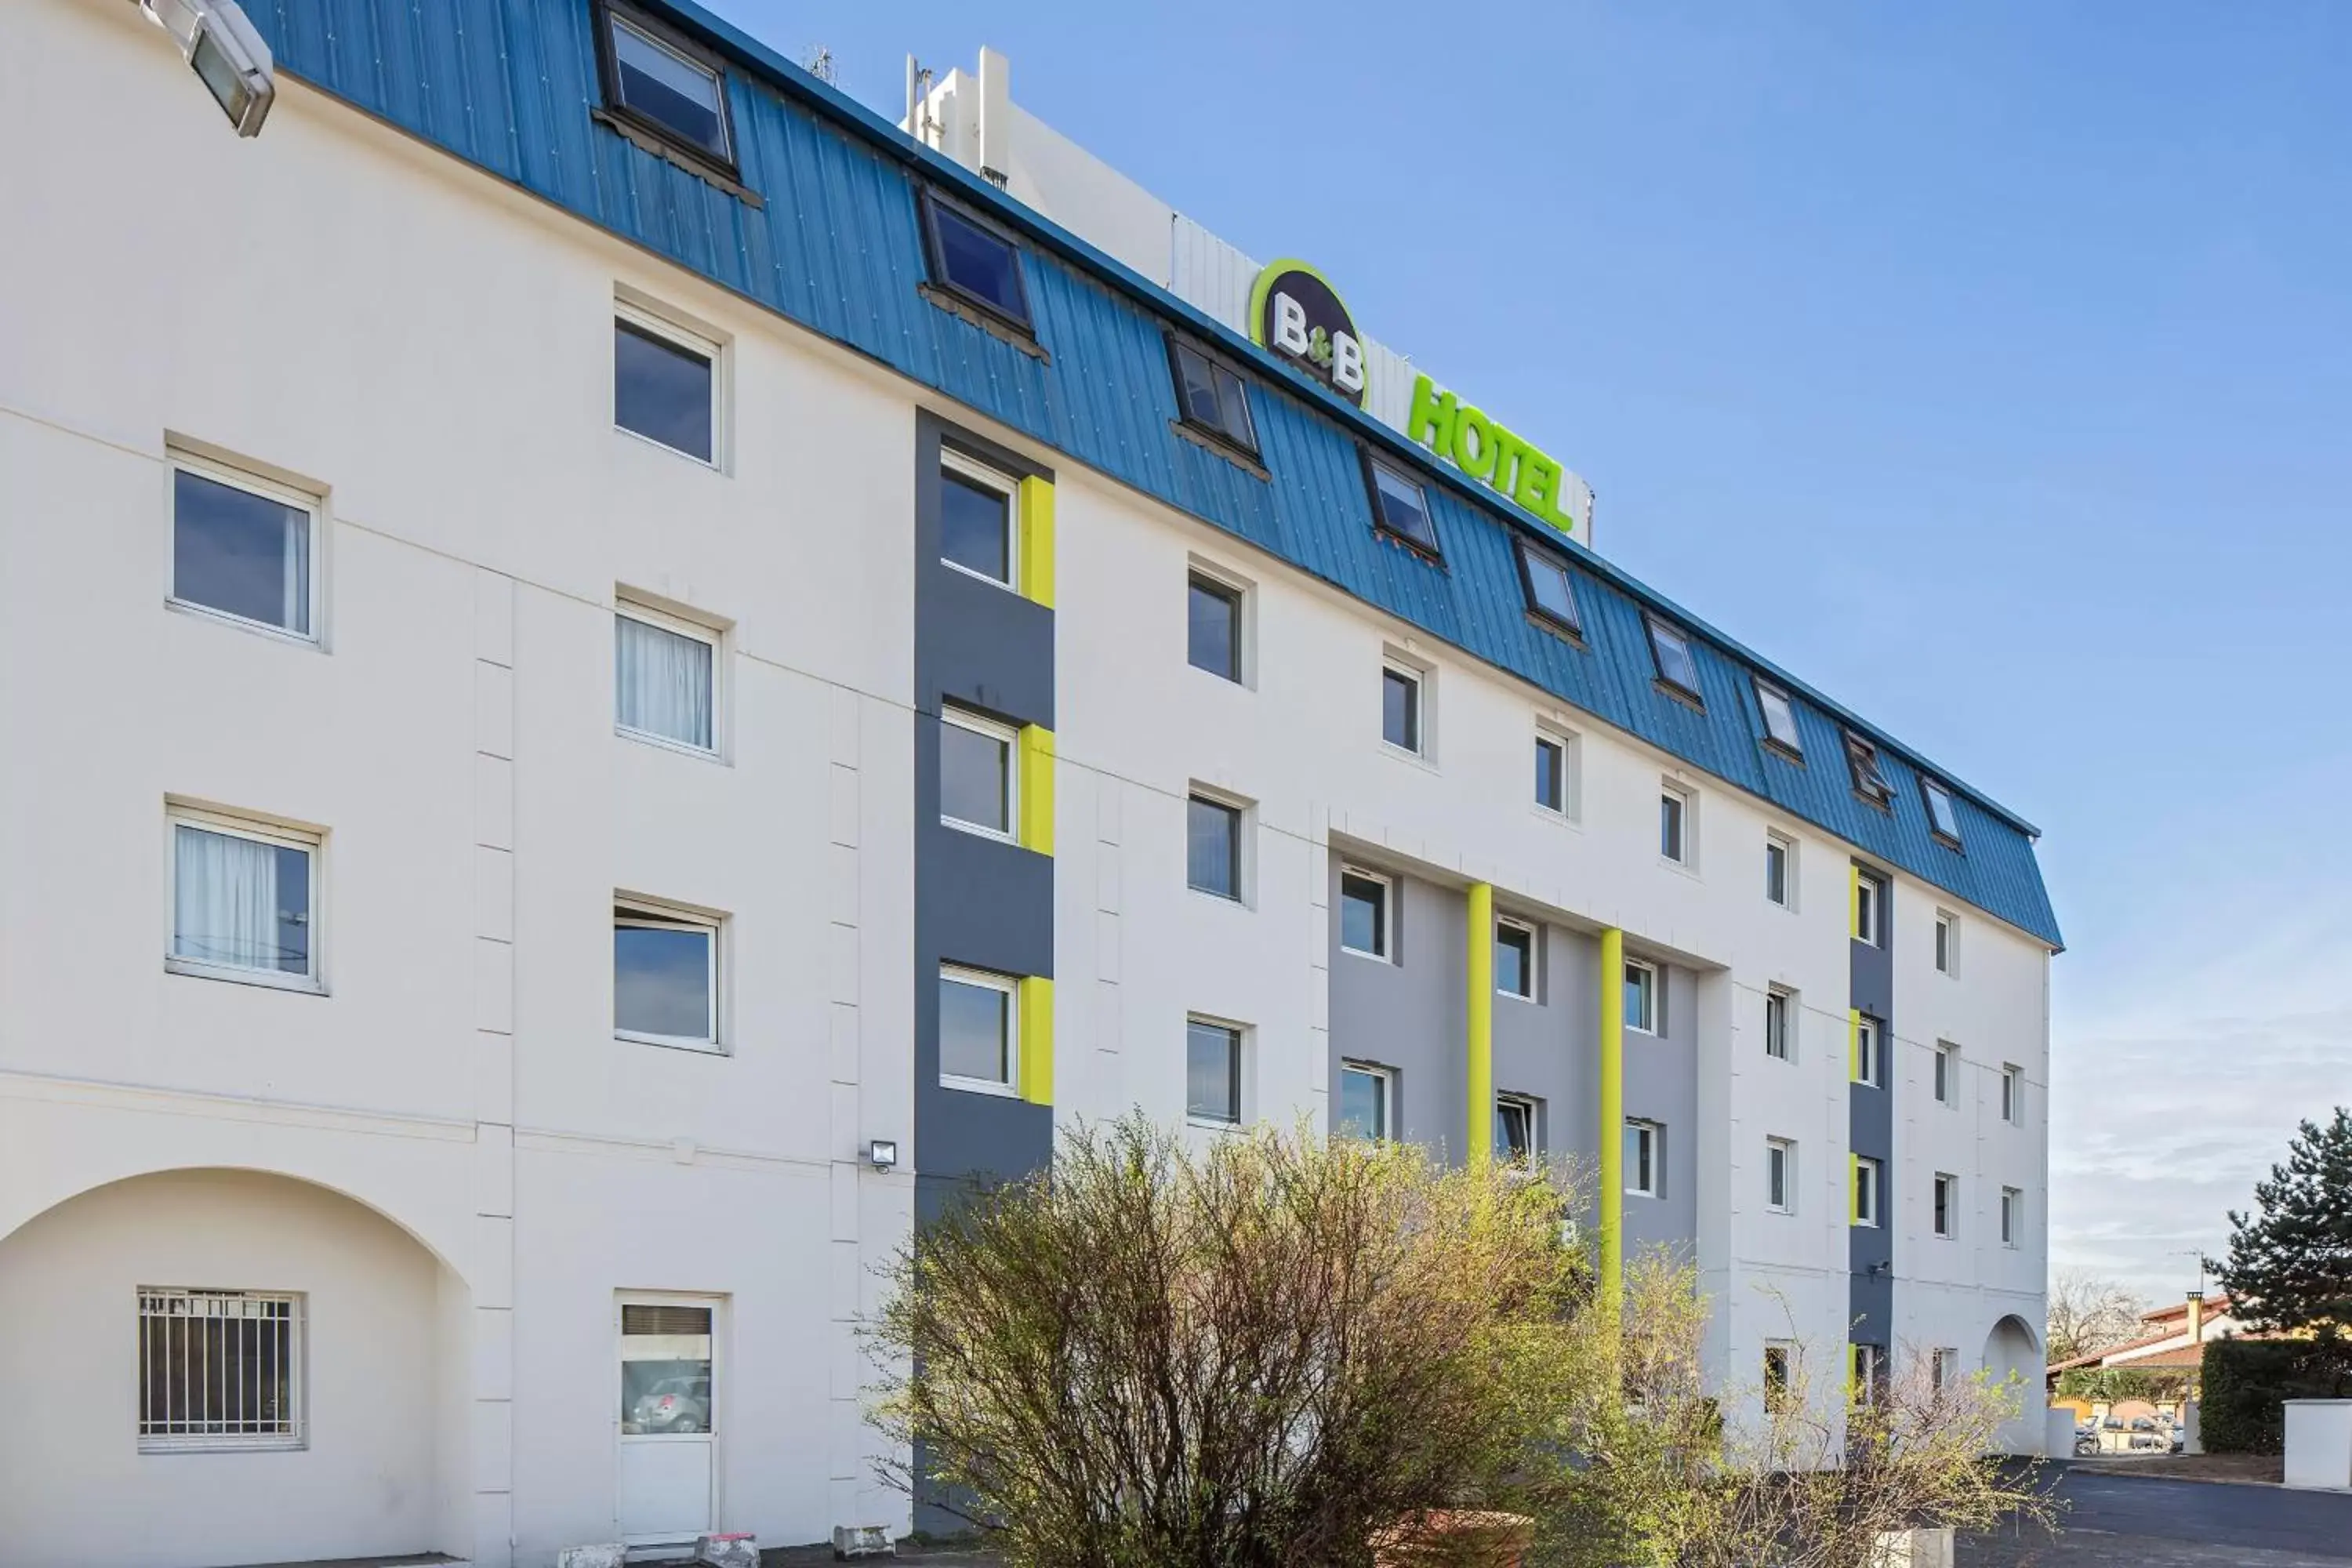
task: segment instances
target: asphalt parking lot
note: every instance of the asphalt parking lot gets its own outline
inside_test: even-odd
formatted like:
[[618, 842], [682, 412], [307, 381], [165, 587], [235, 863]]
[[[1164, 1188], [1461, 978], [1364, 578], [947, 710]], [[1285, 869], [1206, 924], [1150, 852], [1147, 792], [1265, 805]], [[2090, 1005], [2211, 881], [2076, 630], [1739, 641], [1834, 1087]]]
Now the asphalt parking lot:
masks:
[[2063, 1509], [2056, 1538], [2040, 1532], [1963, 1541], [1957, 1553], [1958, 1568], [2086, 1568], [2093, 1564], [2132, 1564], [2143, 1568], [2336, 1568], [2352, 1562], [2352, 1495], [2288, 1491], [2277, 1487], [2142, 1478], [2069, 1469], [2057, 1475], [2053, 1489]]

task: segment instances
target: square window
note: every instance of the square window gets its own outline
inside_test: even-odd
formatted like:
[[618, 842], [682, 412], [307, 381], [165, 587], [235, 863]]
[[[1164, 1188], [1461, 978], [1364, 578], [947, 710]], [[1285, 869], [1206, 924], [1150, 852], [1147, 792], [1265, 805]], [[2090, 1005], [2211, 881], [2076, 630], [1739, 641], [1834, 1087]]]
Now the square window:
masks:
[[1959, 1079], [1959, 1047], [1948, 1042], [1939, 1042], [1935, 1050], [1933, 1061], [1933, 1083], [1934, 1100], [1950, 1108], [1958, 1103]]
[[1873, 742], [1850, 731], [1843, 738], [1854, 792], [1871, 803], [1885, 808], [1889, 803], [1893, 793], [1881, 770], [1878, 749]]
[[1529, 1000], [1534, 1000], [1537, 942], [1534, 928], [1508, 919], [1496, 921], [1494, 962], [1496, 989], [1501, 994]]
[[1885, 884], [1879, 877], [1857, 868], [1854, 879], [1853, 939], [1873, 946], [1881, 945], [1883, 939]]
[[1014, 1003], [1018, 981], [1009, 976], [943, 964], [940, 969], [938, 1032], [940, 1077], [943, 1086], [1004, 1094], [1013, 1093], [1018, 1080], [1017, 1013]]
[[620, 732], [715, 755], [717, 633], [625, 603], [615, 613], [615, 723]]
[[1646, 622], [1657, 679], [1693, 700], [1700, 700], [1699, 677], [1694, 654], [1687, 633], [1651, 616]]
[[614, 7], [607, 10], [607, 104], [687, 150], [731, 169], [732, 154], [723, 72], [714, 59], [643, 18]]
[[1779, 986], [1769, 987], [1764, 1001], [1764, 1047], [1767, 1057], [1785, 1061], [1792, 1058], [1792, 1038], [1795, 999], [1793, 994]]
[[1376, 524], [1383, 531], [1433, 557], [1440, 553], [1440, 547], [1426, 494], [1422, 484], [1384, 460], [1366, 455]]
[[1661, 792], [1659, 826], [1661, 857], [1667, 861], [1685, 866], [1689, 864], [1687, 836], [1689, 797], [1684, 791], [1666, 786]]
[[1627, 1120], [1623, 1133], [1623, 1184], [1626, 1194], [1651, 1197], [1661, 1195], [1660, 1146], [1663, 1130], [1658, 1124], [1647, 1121]]
[[939, 734], [939, 779], [940, 819], [949, 826], [1010, 842], [1013, 841], [1017, 805], [1016, 730], [951, 705], [942, 704]]
[[1033, 325], [1019, 247], [1009, 237], [926, 187], [921, 203], [932, 282], [1026, 333]]
[[942, 448], [940, 476], [940, 557], [948, 565], [1011, 590], [1015, 584], [1017, 534], [1017, 481], [963, 457], [951, 449]]
[[2000, 1210], [2000, 1239], [2003, 1247], [2017, 1247], [2021, 1244], [2023, 1218], [2023, 1194], [2020, 1189], [2005, 1186], [2001, 1191]]
[[1784, 1214], [1792, 1213], [1795, 1186], [1793, 1165], [1795, 1146], [1788, 1140], [1769, 1138], [1766, 1145], [1766, 1204], [1769, 1211]]
[[1643, 1033], [1661, 1034], [1664, 1033], [1664, 1010], [1659, 971], [1649, 963], [1628, 960], [1624, 967], [1623, 1027]]
[[1794, 757], [1801, 758], [1801, 742], [1792, 701], [1785, 691], [1759, 679], [1755, 681], [1755, 692], [1764, 722], [1766, 741]]
[[1932, 1230], [1937, 1237], [1949, 1239], [1956, 1236], [1958, 1205], [1958, 1187], [1957, 1176], [1939, 1173], [1933, 1177], [1932, 1193]]
[[2004, 1065], [2001, 1076], [2001, 1114], [2003, 1121], [2022, 1126], [2024, 1119], [2024, 1081], [2022, 1068], [2014, 1065]]
[[1885, 1087], [1885, 1059], [1884, 1028], [1880, 1021], [1870, 1015], [1856, 1013], [1853, 1020], [1853, 1081], [1871, 1087]]
[[1242, 682], [1242, 591], [1196, 572], [1190, 575], [1188, 590], [1188, 661], [1193, 667], [1236, 684]]
[[1170, 347], [1182, 423], [1212, 436], [1255, 458], [1258, 451], [1245, 384], [1237, 374], [1189, 342], [1171, 337]]
[[1497, 1156], [1517, 1163], [1529, 1163], [1540, 1157], [1538, 1102], [1527, 1097], [1507, 1093], [1496, 1098], [1493, 1151]]
[[1567, 747], [1562, 741], [1540, 733], [1535, 740], [1535, 803], [1541, 809], [1563, 816], [1567, 816]]
[[316, 584], [317, 500], [259, 479], [176, 455], [173, 459], [173, 553], [172, 599], [174, 603], [314, 641], [313, 609]]
[[304, 1447], [304, 1297], [284, 1293], [142, 1286], [138, 1288], [140, 1410], [136, 1442], [140, 1452], [291, 1449]]
[[175, 808], [169, 813], [173, 850], [173, 930], [166, 967], [172, 972], [253, 981], [303, 989], [319, 988], [316, 922], [320, 839], [316, 836], [211, 813]]
[[1559, 630], [1580, 637], [1580, 621], [1573, 593], [1572, 580], [1565, 562], [1522, 541], [1517, 548], [1529, 613]]
[[1342, 1064], [1341, 1073], [1339, 1135], [1356, 1138], [1383, 1140], [1396, 1136], [1392, 1123], [1395, 1076], [1391, 1069], [1365, 1063], [1349, 1062]]
[[1961, 841], [1953, 796], [1945, 785], [1934, 780], [1921, 777], [1921, 788], [1933, 835], [1937, 839], [1956, 849], [1960, 847]]
[[1188, 798], [1187, 884], [1194, 890], [1234, 900], [1241, 900], [1241, 866], [1244, 813], [1241, 807], [1195, 794]]
[[1874, 1227], [1881, 1224], [1883, 1171], [1881, 1162], [1872, 1157], [1855, 1156], [1853, 1160], [1853, 1223], [1857, 1226]]
[[614, 910], [614, 1027], [616, 1037], [650, 1044], [712, 1050], [719, 1046], [718, 997], [719, 921], [659, 906], [616, 900]]
[[1343, 868], [1341, 879], [1340, 941], [1343, 951], [1387, 961], [1391, 955], [1389, 910], [1392, 884], [1385, 877], [1350, 868]]
[[614, 326], [614, 416], [616, 426], [707, 464], [715, 464], [719, 346], [641, 310], [616, 303]]
[[1391, 664], [1384, 667], [1382, 673], [1382, 738], [1387, 744], [1416, 755], [1423, 754], [1423, 683], [1418, 675]]
[[1938, 911], [1936, 918], [1934, 934], [1934, 959], [1937, 971], [1948, 976], [1955, 974], [1957, 970], [1958, 924], [1957, 918], [1947, 911]]
[[1242, 1119], [1242, 1032], [1239, 1027], [1193, 1017], [1187, 1022], [1187, 1115], [1195, 1121], [1237, 1125]]
[[1765, 843], [1765, 868], [1764, 888], [1769, 901], [1785, 909], [1793, 907], [1793, 867], [1795, 849], [1793, 841], [1780, 834], [1768, 832]]

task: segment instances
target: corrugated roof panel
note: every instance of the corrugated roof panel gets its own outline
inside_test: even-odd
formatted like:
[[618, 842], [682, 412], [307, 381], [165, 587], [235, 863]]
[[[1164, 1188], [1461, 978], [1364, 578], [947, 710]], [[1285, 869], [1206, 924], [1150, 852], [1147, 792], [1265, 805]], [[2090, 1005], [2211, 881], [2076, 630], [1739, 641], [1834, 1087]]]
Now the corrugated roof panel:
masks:
[[[589, 0], [259, 0], [250, 9], [285, 68], [443, 148], [1171, 505], [1197, 515], [1402, 619], [2048, 941], [2060, 939], [2027, 832], [2015, 819], [1951, 782], [1968, 849], [1957, 854], [1928, 835], [1915, 763], [1889, 741], [1883, 765], [1897, 794], [1891, 812], [1864, 805], [1850, 788], [1834, 707], [1792, 681], [1807, 760], [1797, 765], [1764, 752], [1743, 649], [1665, 605], [1692, 630], [1706, 711], [1658, 689], [1643, 618], [1652, 591], [1576, 546], [1556, 547], [1574, 571], [1586, 646], [1580, 648], [1528, 623], [1513, 550], [1518, 537], [1544, 535], [1506, 508], [1470, 499], [1457, 475], [1432, 467], [1425, 483], [1446, 560], [1430, 563], [1372, 529], [1359, 442], [1393, 440], [1165, 292], [902, 137], [706, 12], [652, 0], [752, 68], [730, 72], [729, 89], [740, 174], [760, 206], [634, 144], [592, 117], [601, 101]], [[1041, 357], [924, 299], [916, 165], [964, 199], [1052, 241], [1023, 248]], [[1266, 480], [1180, 436], [1161, 334], [1170, 321], [1261, 365], [1252, 397]]]

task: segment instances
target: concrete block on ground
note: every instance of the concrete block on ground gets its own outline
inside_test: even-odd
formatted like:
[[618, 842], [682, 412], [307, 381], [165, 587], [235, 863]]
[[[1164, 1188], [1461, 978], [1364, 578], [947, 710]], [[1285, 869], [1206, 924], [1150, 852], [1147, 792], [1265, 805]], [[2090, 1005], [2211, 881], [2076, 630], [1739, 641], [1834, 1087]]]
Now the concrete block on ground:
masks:
[[754, 1534], [747, 1532], [705, 1534], [698, 1538], [692, 1562], [706, 1568], [759, 1568], [759, 1551]]
[[562, 1549], [558, 1556], [558, 1568], [625, 1568], [627, 1549], [623, 1542], [609, 1542], [568, 1547]]
[[1871, 1568], [1955, 1568], [1955, 1539], [1953, 1531], [1921, 1529], [1883, 1533], [1872, 1553]]
[[837, 1526], [832, 1530], [833, 1555], [836, 1561], [879, 1556], [897, 1556], [897, 1543], [886, 1525]]

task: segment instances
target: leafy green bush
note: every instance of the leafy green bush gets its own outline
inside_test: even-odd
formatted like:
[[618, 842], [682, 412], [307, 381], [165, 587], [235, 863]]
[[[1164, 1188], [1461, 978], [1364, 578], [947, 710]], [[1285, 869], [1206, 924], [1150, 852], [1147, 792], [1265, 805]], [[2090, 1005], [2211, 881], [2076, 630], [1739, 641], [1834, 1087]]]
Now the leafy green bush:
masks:
[[2200, 1411], [2201, 1442], [2208, 1452], [2275, 1455], [2283, 1452], [2284, 1401], [2293, 1398], [2332, 1397], [2337, 1386], [2326, 1360], [2315, 1346], [2306, 1341], [2222, 1339], [2205, 1344]]

